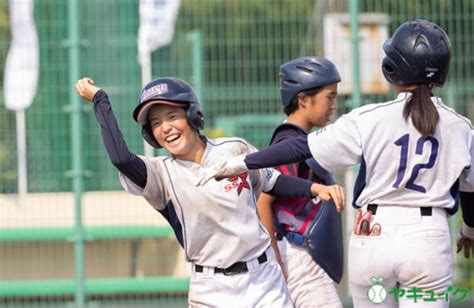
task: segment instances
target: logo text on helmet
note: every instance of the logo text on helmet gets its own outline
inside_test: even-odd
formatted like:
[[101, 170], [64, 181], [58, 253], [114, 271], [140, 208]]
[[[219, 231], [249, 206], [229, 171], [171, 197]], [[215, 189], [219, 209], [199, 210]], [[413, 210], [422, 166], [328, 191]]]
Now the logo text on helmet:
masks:
[[426, 67], [425, 70], [426, 71], [428, 72], [426, 76], [426, 77], [430, 78], [434, 76], [436, 72], [437, 73], [438, 72], [438, 68], [436, 68]]
[[159, 84], [152, 87], [146, 90], [142, 93], [141, 98], [140, 100], [143, 101], [151, 97], [156, 95], [160, 95], [168, 92], [168, 85], [165, 83], [161, 84]]

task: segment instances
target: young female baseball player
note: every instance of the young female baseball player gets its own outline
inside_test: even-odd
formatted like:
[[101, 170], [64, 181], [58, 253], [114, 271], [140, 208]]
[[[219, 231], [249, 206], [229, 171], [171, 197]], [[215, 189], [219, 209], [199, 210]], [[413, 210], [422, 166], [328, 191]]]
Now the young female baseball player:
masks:
[[[452, 259], [447, 217], [457, 212], [457, 194], [461, 190], [463, 217], [464, 222], [458, 240], [458, 252], [463, 249], [467, 258], [474, 245], [474, 174], [473, 170], [474, 150], [471, 122], [443, 104], [441, 98], [432, 95], [431, 90], [436, 86], [443, 86], [448, 73], [451, 55], [451, 45], [448, 37], [442, 28], [431, 22], [423, 20], [412, 20], [401, 25], [384, 45], [385, 57], [382, 64], [383, 75], [394, 86], [398, 96], [392, 101], [360, 107], [338, 119], [334, 124], [314, 133], [282, 142], [260, 152], [231, 159], [218, 170], [209, 170], [200, 182], [204, 182], [210, 177], [220, 178], [248, 170], [298, 161], [313, 156], [320, 165], [330, 172], [360, 163], [360, 172], [355, 184], [354, 195], [354, 206], [364, 212], [364, 219], [356, 224], [356, 233], [352, 235], [349, 251], [349, 271], [352, 296], [355, 307], [448, 307], [449, 287], [452, 283]], [[396, 293], [368, 297], [368, 291], [373, 283], [372, 277], [378, 283], [383, 279], [382, 284], [387, 291], [399, 289]], [[386, 300], [377, 306], [373, 301], [377, 301]]]
[[[271, 236], [272, 242], [276, 257], [286, 275], [290, 296], [296, 307], [342, 307], [334, 283], [323, 267], [316, 262], [307, 247], [302, 244], [299, 238], [307, 236], [311, 230], [310, 226], [315, 219], [328, 219], [318, 215], [323, 215], [321, 206], [325, 206], [320, 199], [306, 198], [278, 198], [265, 193], [261, 193], [257, 204], [262, 222]], [[271, 145], [290, 138], [307, 135], [313, 127], [323, 127], [329, 122], [331, 114], [336, 110], [337, 83], [341, 80], [338, 71], [332, 62], [326, 59], [317, 57], [301, 57], [283, 64], [280, 68], [280, 90], [285, 114], [288, 116], [287, 120], [276, 128], [271, 139]], [[311, 169], [310, 162], [301, 162], [292, 164], [282, 165], [276, 168], [280, 173], [307, 179], [319, 183], [324, 183], [323, 175], [317, 173]], [[340, 217], [337, 218], [340, 238], [328, 234], [318, 234], [317, 240], [327, 237], [331, 237], [325, 250], [336, 250], [340, 245], [342, 250], [342, 234]], [[327, 215], [339, 215], [335, 209]], [[343, 261], [342, 253], [338, 259]], [[342, 273], [342, 264], [338, 264], [340, 268]], [[275, 231], [279, 234], [275, 238]]]
[[129, 151], [119, 129], [106, 93], [94, 85], [92, 79], [86, 78], [77, 81], [76, 89], [83, 98], [93, 102], [95, 114], [101, 128], [104, 144], [112, 162], [120, 172], [120, 178], [123, 188], [133, 194], [142, 196], [168, 219], [185, 251], [186, 259], [192, 263], [192, 273], [189, 294], [189, 305], [193, 307], [292, 307], [284, 279], [270, 246], [270, 238], [259, 222], [255, 201], [256, 195], [262, 191], [277, 195], [309, 197], [313, 194], [327, 200], [331, 198], [339, 205], [343, 202], [343, 192], [340, 186], [324, 186], [292, 177], [281, 176], [271, 169], [242, 173], [223, 182], [212, 181], [203, 187], [194, 185], [204, 168], [234, 156], [254, 152], [254, 148], [242, 139], [233, 138], [208, 139], [198, 132], [204, 127], [203, 114], [194, 91], [184, 80], [166, 77], [151, 81], [142, 89], [138, 104], [133, 113], [133, 118], [141, 125], [144, 139], [153, 146], [166, 148], [171, 155], [149, 158], [135, 155]]

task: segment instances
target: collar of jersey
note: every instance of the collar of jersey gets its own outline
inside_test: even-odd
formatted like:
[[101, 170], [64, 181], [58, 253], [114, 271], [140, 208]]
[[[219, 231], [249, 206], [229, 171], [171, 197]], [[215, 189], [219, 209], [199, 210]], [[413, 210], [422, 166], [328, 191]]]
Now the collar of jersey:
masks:
[[412, 94], [412, 92], [406, 91], [401, 91], [400, 93], [399, 91], [398, 97], [397, 95], [396, 101], [401, 100], [405, 100], [409, 98]]
[[209, 167], [204, 163], [206, 162], [209, 151], [209, 147], [213, 145], [208, 142], [206, 142], [205, 145], [205, 150], [202, 157], [201, 162], [200, 164], [192, 161], [186, 160], [182, 160], [172, 156], [174, 160], [188, 167], [192, 167], [194, 166], [196, 168], [205, 167]]

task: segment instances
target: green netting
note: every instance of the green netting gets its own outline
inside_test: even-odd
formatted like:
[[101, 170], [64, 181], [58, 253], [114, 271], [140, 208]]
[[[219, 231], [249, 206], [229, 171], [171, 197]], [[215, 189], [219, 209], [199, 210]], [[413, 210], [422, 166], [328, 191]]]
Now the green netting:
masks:
[[[226, 1], [204, 0], [198, 2], [184, 0], [180, 10], [173, 43], [153, 53], [153, 76], [175, 75], [200, 84], [200, 95], [205, 107], [207, 129], [230, 129], [217, 125], [221, 116], [280, 115], [277, 69], [282, 62], [300, 55], [323, 54], [322, 20], [324, 13], [347, 12], [347, 4], [343, 1]], [[37, 97], [28, 112], [29, 186], [31, 191], [68, 191], [71, 185], [64, 174], [70, 167], [70, 135], [69, 116], [66, 110], [71, 86], [68, 79], [67, 2], [50, 0], [35, 1], [35, 14], [41, 50], [41, 72]], [[131, 119], [131, 113], [141, 84], [140, 69], [137, 59], [138, 1], [81, 1], [80, 19], [81, 55], [80, 72], [84, 75], [92, 76], [109, 94], [127, 142], [134, 151], [141, 151], [142, 145], [139, 129]], [[429, 18], [443, 26], [451, 36], [454, 54], [451, 73], [443, 95], [449, 97], [448, 103], [464, 114], [470, 115], [472, 95], [470, 78], [473, 64], [472, 54], [472, 1], [395, 1], [360, 1], [360, 11], [385, 13], [390, 19], [389, 32], [406, 19], [418, 17]], [[93, 172], [86, 182], [87, 189], [119, 189], [113, 169], [102, 150], [102, 144], [92, 116], [85, 114], [84, 123], [85, 168]], [[2, 134], [5, 146], [9, 151], [2, 160], [5, 169], [15, 164], [14, 118], [12, 113], [2, 111]], [[263, 123], [262, 127], [242, 128], [243, 132], [235, 131], [259, 147], [266, 145], [271, 129]], [[3, 0], [2, 38], [0, 55], [4, 58], [9, 42], [6, 1]], [[6, 192], [14, 192], [15, 188], [10, 170], [5, 170], [5, 182], [1, 188]], [[387, 96], [371, 95], [363, 98], [366, 103], [386, 100]], [[199, 43], [202, 59], [195, 58], [193, 51]], [[339, 100], [343, 111], [345, 99], [343, 95]]]
[[[323, 18], [329, 13], [349, 13], [349, 0], [182, 0], [173, 42], [152, 54], [152, 77], [171, 75], [187, 79], [197, 88], [206, 116], [206, 133], [212, 136], [233, 135], [242, 137], [259, 147], [265, 146], [274, 127], [284, 119], [279, 101], [278, 80], [279, 64], [301, 55], [324, 55]], [[32, 106], [27, 111], [28, 180], [29, 194], [25, 197], [17, 198], [17, 162], [15, 113], [4, 108], [3, 81], [6, 54], [10, 45], [10, 24], [7, 0], [0, 0], [0, 240], [0, 290], [11, 281], [34, 289], [34, 283], [43, 281], [64, 282], [58, 289], [72, 283], [74, 278], [74, 207], [71, 194], [72, 182], [67, 172], [72, 167], [70, 97], [73, 86], [70, 77], [69, 1], [59, 0], [34, 0], [34, 13], [40, 44], [40, 76], [37, 94]], [[87, 298], [91, 307], [148, 306], [178, 307], [187, 305], [181, 288], [173, 295], [156, 288], [138, 295], [123, 286], [139, 277], [149, 277], [151, 282], [160, 277], [182, 277], [184, 272], [176, 273], [176, 263], [183, 258], [174, 239], [161, 237], [162, 227], [154, 225], [159, 215], [142, 204], [133, 209], [138, 199], [124, 200], [115, 170], [106, 156], [91, 106], [83, 103], [83, 166], [88, 172], [84, 182], [86, 192], [95, 192], [83, 197], [86, 231], [94, 230], [101, 235], [86, 242], [86, 279], [116, 279], [124, 296], [90, 293]], [[139, 0], [80, 0], [79, 5], [80, 59], [80, 75], [93, 77], [108, 93], [124, 136], [130, 149], [137, 153], [143, 153], [143, 142], [138, 125], [132, 121], [131, 113], [136, 104], [141, 84], [141, 71], [138, 63], [137, 46]], [[439, 23], [449, 34], [453, 47], [453, 60], [447, 85], [439, 92], [452, 107], [470, 118], [474, 114], [472, 78], [474, 63], [474, 2], [470, 0], [359, 0], [360, 13], [383, 13], [389, 18], [389, 34], [403, 21], [413, 18], [427, 18]], [[58, 307], [75, 305], [69, 285], [68, 294], [42, 297], [33, 292], [19, 297], [0, 297], [0, 307]], [[456, 262], [456, 282], [474, 292], [473, 265], [459, 258]], [[363, 95], [363, 103], [383, 101], [394, 94], [390, 92], [382, 95]], [[350, 95], [340, 95], [338, 108], [341, 113], [350, 109]], [[339, 289], [341, 297], [349, 304], [346, 279]], [[466, 307], [474, 303], [471, 295]]]

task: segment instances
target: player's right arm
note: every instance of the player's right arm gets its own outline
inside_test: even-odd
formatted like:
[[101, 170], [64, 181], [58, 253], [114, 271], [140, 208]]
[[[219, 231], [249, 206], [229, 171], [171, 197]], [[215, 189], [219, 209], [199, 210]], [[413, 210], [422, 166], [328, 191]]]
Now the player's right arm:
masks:
[[288, 277], [288, 273], [287, 273], [283, 262], [281, 258], [281, 254], [276, 240], [274, 227], [273, 223], [272, 208], [272, 204], [276, 198], [266, 193], [262, 192], [259, 197], [257, 202], [258, 212], [263, 225], [269, 234], [271, 239], [271, 244], [275, 254], [275, 257], [280, 266], [286, 280]]
[[[258, 193], [262, 192], [262, 191], [276, 197], [301, 197], [310, 198], [318, 196], [325, 201], [333, 200], [338, 212], [342, 212], [345, 205], [345, 200], [344, 191], [342, 187], [338, 185], [323, 185], [318, 183], [314, 183], [305, 179], [297, 177], [296, 171], [287, 173], [291, 175], [283, 174], [272, 169], [267, 168], [251, 172], [252, 183]], [[279, 168], [287, 168], [292, 166], [295, 167], [295, 165], [283, 165]], [[253, 152], [257, 154], [256, 149], [251, 146], [250, 152]], [[285, 142], [283, 141], [276, 144], [277, 145]]]
[[76, 90], [81, 97], [88, 101], [93, 102], [95, 115], [97, 120], [100, 124], [103, 142], [109, 157], [111, 161], [117, 169], [135, 184], [141, 188], [145, 188], [147, 181], [147, 169], [144, 161], [136, 155], [130, 152], [119, 128], [108, 97], [105, 91], [94, 85], [94, 81], [89, 78], [83, 78], [76, 82]]

